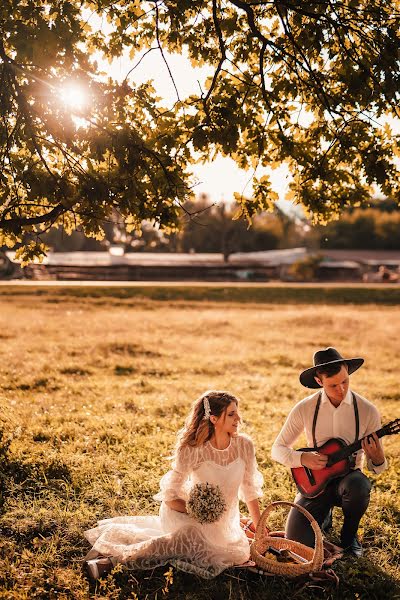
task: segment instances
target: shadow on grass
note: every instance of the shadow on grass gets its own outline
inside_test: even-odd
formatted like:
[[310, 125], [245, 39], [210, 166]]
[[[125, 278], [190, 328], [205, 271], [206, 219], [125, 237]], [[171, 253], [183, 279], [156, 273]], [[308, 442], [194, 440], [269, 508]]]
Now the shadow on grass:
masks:
[[[244, 569], [229, 569], [213, 580], [205, 580], [193, 575], [171, 569], [167, 566], [148, 571], [127, 571], [117, 567], [117, 572], [95, 584], [90, 584], [91, 597], [95, 598], [101, 590], [103, 598], [115, 597], [121, 600], [137, 596], [138, 599], [157, 600], [157, 598], [167, 598], [171, 600], [284, 600], [292, 599], [301, 600], [323, 599], [330, 600], [392, 600], [400, 598], [400, 583], [366, 558], [359, 560], [347, 558], [335, 563], [335, 571], [339, 578], [339, 586], [331, 582], [318, 582], [304, 576], [292, 579], [275, 576], [263, 576]], [[118, 589], [118, 595], [114, 595]]]

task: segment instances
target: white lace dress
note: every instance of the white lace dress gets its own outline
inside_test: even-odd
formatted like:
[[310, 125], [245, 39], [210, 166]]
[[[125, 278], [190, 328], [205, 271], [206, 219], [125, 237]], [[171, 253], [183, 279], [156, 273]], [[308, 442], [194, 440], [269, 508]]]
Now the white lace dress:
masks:
[[[232, 437], [229, 447], [223, 450], [215, 449], [209, 441], [199, 447], [185, 447], [179, 451], [172, 468], [160, 481], [160, 493], [154, 497], [162, 502], [158, 516], [125, 516], [100, 521], [96, 528], [85, 531], [85, 537], [93, 546], [93, 553], [111, 557], [114, 564], [121, 562], [131, 569], [148, 569], [168, 563], [182, 570], [194, 573], [208, 579], [213, 578], [229, 566], [242, 563], [249, 559], [249, 541], [240, 526], [239, 498], [247, 502], [262, 496], [263, 477], [258, 470], [252, 441], [244, 435]], [[171, 510], [164, 502], [180, 498], [187, 499], [190, 488], [197, 482], [207, 482], [219, 485], [224, 495], [227, 509], [215, 524], [200, 524], [186, 514]]]

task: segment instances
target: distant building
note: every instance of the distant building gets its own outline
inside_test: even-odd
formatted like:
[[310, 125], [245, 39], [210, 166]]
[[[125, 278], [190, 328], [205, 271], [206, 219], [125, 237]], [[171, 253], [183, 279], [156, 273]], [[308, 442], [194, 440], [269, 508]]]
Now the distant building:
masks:
[[158, 253], [87, 252], [49, 253], [41, 264], [32, 264], [21, 270], [12, 252], [0, 255], [4, 260], [0, 264], [0, 278], [22, 277], [35, 280], [49, 280], [164, 281], [245, 281], [298, 280], [291, 275], [295, 267], [303, 262], [313, 262], [313, 269], [311, 279], [319, 281], [362, 281], [366, 273], [377, 273], [379, 268], [383, 266], [394, 273], [400, 270], [400, 252], [327, 250], [322, 250], [317, 255], [304, 248], [287, 249], [245, 253], [234, 253], [229, 256], [229, 261], [225, 263], [222, 254], [170, 253]]

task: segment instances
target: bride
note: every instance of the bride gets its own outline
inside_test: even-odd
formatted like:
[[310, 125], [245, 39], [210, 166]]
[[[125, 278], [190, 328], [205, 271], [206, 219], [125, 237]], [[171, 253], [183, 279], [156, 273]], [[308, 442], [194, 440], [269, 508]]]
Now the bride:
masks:
[[[246, 502], [253, 524], [257, 525], [260, 515], [258, 499], [262, 494], [261, 490], [263, 479], [257, 467], [253, 442], [246, 436], [237, 432], [241, 419], [238, 410], [238, 399], [229, 393], [221, 391], [208, 391], [195, 401], [184, 427], [179, 433], [172, 468], [160, 481], [160, 492], [154, 497], [161, 502], [159, 516], [127, 516], [101, 520], [96, 527], [85, 532], [85, 537], [93, 545], [86, 558], [86, 567], [90, 577], [96, 579], [120, 563], [131, 569], [148, 569], [169, 563], [179, 569], [211, 579], [228, 567], [249, 560], [249, 541], [240, 524], [239, 498]], [[218, 521], [212, 524], [200, 524], [187, 514], [186, 504], [190, 490], [194, 484], [207, 482], [219, 486], [226, 502], [226, 509]]]

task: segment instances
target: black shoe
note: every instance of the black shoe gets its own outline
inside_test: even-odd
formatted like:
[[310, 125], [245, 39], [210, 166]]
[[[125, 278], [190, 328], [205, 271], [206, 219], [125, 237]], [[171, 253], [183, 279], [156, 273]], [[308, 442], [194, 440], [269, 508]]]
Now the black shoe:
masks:
[[349, 544], [346, 544], [342, 543], [343, 548], [345, 552], [353, 555], [358, 558], [360, 558], [363, 556], [364, 552], [363, 548], [359, 541], [358, 541], [356, 537], [354, 537]]
[[329, 532], [332, 527], [332, 509], [330, 509], [330, 510], [322, 523], [321, 528], [322, 532], [325, 533]]

